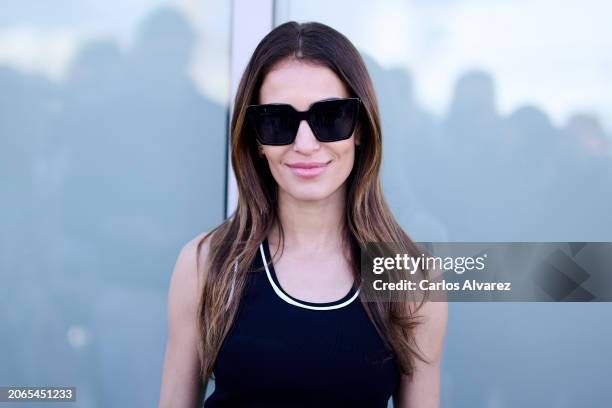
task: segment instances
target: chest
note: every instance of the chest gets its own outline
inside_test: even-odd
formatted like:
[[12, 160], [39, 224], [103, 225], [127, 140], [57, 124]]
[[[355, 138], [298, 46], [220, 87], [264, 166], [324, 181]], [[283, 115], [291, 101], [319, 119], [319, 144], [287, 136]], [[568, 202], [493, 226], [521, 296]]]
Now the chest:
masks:
[[287, 303], [273, 292], [262, 273], [249, 284], [236, 319], [220, 350], [215, 367], [216, 386], [226, 390], [231, 389], [234, 394], [266, 397], [273, 394], [280, 398], [284, 393], [289, 398], [320, 396], [326, 399], [341, 398], [344, 403], [355, 397], [362, 401], [388, 398], [397, 384], [398, 369], [393, 354], [386, 348], [358, 299], [341, 308], [329, 310], [309, 310]]
[[310, 257], [302, 255], [297, 255], [288, 253], [274, 262], [272, 273], [279, 284], [285, 291], [294, 297], [306, 301], [318, 303], [328, 302], [342, 298], [350, 289], [354, 281], [353, 271], [347, 261], [339, 256], [317, 257]]

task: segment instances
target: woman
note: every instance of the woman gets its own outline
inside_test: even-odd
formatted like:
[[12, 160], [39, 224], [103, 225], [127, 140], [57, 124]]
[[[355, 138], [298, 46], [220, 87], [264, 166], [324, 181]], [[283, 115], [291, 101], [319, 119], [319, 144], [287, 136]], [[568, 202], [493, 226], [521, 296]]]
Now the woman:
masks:
[[239, 202], [233, 215], [209, 233], [203, 233], [184, 246], [177, 260], [171, 282], [168, 307], [169, 333], [159, 407], [198, 407], [210, 376], [215, 380], [215, 391], [205, 400], [204, 407], [385, 407], [392, 396], [396, 407], [438, 408], [440, 359], [447, 316], [446, 302], [395, 302], [367, 299], [361, 291], [360, 244], [367, 242], [393, 242], [402, 244], [411, 254], [417, 255], [415, 246], [394, 219], [383, 198], [379, 178], [382, 150], [379, 112], [372, 83], [359, 52], [343, 35], [323, 24], [287, 22], [271, 31], [257, 46], [240, 82], [231, 124], [232, 162], [238, 184]]

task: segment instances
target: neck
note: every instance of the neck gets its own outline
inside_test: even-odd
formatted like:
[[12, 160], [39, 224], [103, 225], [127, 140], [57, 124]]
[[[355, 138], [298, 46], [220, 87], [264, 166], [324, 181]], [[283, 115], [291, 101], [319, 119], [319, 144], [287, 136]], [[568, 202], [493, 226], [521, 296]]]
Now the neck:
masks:
[[[322, 200], [310, 201], [297, 200], [285, 192], [279, 190], [278, 204], [279, 214], [279, 220], [283, 228], [284, 248], [290, 250], [296, 248], [310, 252], [334, 250], [342, 247], [343, 241], [342, 231], [345, 220], [346, 203], [345, 196], [345, 186], [341, 186], [335, 193]], [[276, 227], [271, 233], [269, 239], [275, 245], [279, 243], [278, 231]]]

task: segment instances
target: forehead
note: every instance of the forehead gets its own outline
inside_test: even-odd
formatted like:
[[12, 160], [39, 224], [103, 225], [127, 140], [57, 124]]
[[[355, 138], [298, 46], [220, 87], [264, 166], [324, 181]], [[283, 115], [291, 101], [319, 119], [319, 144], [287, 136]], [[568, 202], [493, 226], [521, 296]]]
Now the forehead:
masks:
[[265, 77], [259, 92], [259, 104], [274, 103], [289, 103], [299, 110], [306, 110], [314, 102], [331, 97], [345, 98], [350, 96], [345, 86], [338, 76], [328, 67], [310, 62], [305, 62], [292, 59], [281, 61], [272, 68]]

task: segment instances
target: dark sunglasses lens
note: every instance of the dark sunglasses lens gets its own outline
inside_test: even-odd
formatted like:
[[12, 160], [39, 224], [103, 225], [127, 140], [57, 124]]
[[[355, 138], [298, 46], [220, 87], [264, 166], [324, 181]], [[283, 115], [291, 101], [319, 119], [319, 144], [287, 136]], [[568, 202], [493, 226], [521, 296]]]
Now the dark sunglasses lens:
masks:
[[359, 100], [355, 99], [341, 99], [314, 103], [311, 109], [310, 121], [313, 131], [319, 140], [325, 142], [330, 142], [342, 140], [349, 138], [352, 134], [356, 124], [359, 105]]
[[257, 106], [249, 107], [247, 111], [247, 116], [259, 142], [266, 145], [285, 145], [293, 142], [297, 129], [297, 123], [295, 113], [290, 106], [284, 105], [261, 105]]

